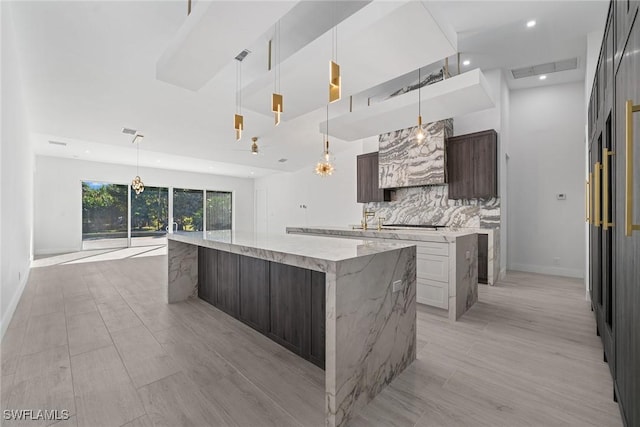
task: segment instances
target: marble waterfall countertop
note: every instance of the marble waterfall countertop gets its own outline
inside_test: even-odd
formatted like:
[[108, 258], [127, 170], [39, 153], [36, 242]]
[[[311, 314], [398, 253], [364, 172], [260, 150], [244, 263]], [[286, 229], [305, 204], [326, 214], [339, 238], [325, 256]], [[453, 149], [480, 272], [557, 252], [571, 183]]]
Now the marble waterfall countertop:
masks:
[[168, 276], [166, 284], [167, 303], [175, 303], [198, 295], [200, 246], [269, 261], [324, 272], [325, 280], [325, 396], [325, 427], [343, 427], [416, 358], [416, 256], [417, 248], [416, 244], [298, 235], [272, 235], [234, 231], [210, 231], [168, 234]]
[[324, 272], [328, 271], [329, 265], [337, 262], [369, 255], [373, 255], [393, 250], [411, 247], [411, 244], [347, 239], [337, 239], [333, 237], [320, 238], [313, 236], [282, 234], [267, 234], [230, 230], [201, 232], [178, 232], [167, 235], [168, 239], [238, 254]]
[[365, 230], [355, 228], [330, 226], [326, 227], [318, 226], [298, 226], [286, 228], [287, 233], [298, 233], [322, 235], [333, 236], [341, 236], [353, 238], [367, 238], [390, 239], [413, 241], [438, 242], [447, 243], [454, 242], [456, 237], [464, 236], [478, 233], [478, 231], [467, 229], [466, 230], [460, 229], [430, 230], [414, 228], [401, 229], [392, 227], [379, 230], [375, 227]]

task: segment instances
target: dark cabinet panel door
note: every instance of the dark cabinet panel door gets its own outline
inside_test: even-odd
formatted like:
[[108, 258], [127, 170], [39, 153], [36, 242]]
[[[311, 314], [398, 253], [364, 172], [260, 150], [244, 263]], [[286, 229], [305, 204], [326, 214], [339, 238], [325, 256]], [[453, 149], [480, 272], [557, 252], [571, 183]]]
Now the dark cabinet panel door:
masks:
[[311, 339], [310, 358], [313, 363], [324, 369], [325, 365], [325, 331], [326, 319], [325, 310], [326, 304], [325, 300], [326, 296], [326, 277], [325, 273], [315, 271], [311, 271]]
[[311, 336], [310, 332], [311, 314], [311, 271], [297, 267], [275, 263], [271, 263], [270, 272], [270, 336], [277, 342], [304, 357], [309, 358]]
[[497, 197], [497, 134], [493, 129], [481, 132], [448, 138], [446, 142], [447, 166], [449, 182], [448, 195], [450, 199], [488, 198]]
[[[640, 358], [640, 231], [633, 231], [630, 236], [625, 236], [625, 204], [627, 200], [633, 201], [632, 222], [638, 224], [640, 219], [640, 113], [633, 113], [629, 124], [633, 127], [633, 158], [627, 159], [626, 140], [626, 103], [629, 99], [635, 106], [640, 104], [640, 22], [637, 18], [633, 26], [616, 75], [615, 118], [615, 138], [616, 164], [621, 166], [616, 168], [616, 189], [617, 195], [615, 213], [615, 279], [614, 290], [615, 304], [613, 321], [614, 325], [616, 367], [615, 372], [618, 397], [628, 426], [640, 426]], [[632, 161], [633, 169], [631, 199], [626, 198], [626, 165], [627, 160]]]
[[379, 186], [379, 152], [374, 152], [357, 156], [357, 202], [361, 203], [387, 201], [391, 200], [390, 197], [390, 190], [381, 189]]
[[489, 198], [497, 196], [497, 133], [492, 130], [477, 134], [471, 139], [473, 158], [473, 198]]
[[264, 260], [254, 258], [245, 256], [240, 256], [239, 277], [240, 299], [239, 314], [239, 318], [243, 321], [259, 331], [264, 333], [268, 332], [270, 323], [269, 310], [269, 262]]
[[478, 283], [488, 283], [488, 235], [484, 234], [478, 234]]
[[[624, 49], [627, 42], [631, 27], [633, 23], [639, 8], [640, 1], [636, 0], [615, 0], [611, 3], [614, 8], [615, 20], [615, 28], [616, 38], [615, 42], [616, 49], [615, 62], [617, 65], [621, 61]], [[628, 48], [626, 51], [629, 52]]]
[[239, 255], [222, 251], [218, 251], [217, 282], [216, 296], [214, 305], [222, 310], [235, 317], [238, 317], [239, 301], [239, 283], [238, 279], [239, 265]]
[[217, 250], [201, 247], [200, 247], [198, 249], [198, 297], [211, 304], [214, 304], [215, 293], [217, 278]]

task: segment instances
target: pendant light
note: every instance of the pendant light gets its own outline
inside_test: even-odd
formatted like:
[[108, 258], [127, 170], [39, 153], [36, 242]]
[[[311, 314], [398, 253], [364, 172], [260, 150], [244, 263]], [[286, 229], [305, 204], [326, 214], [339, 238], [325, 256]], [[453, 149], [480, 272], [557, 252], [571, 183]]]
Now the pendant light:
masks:
[[281, 119], [281, 114], [283, 111], [283, 96], [280, 92], [280, 21], [278, 21], [274, 30], [275, 48], [274, 57], [275, 55], [274, 68], [274, 92], [272, 95], [272, 111], [275, 116], [275, 126], [279, 126]]
[[242, 77], [242, 69], [241, 65], [243, 60], [249, 53], [249, 51], [245, 49], [239, 54], [234, 58], [237, 60], [236, 69], [236, 113], [234, 116], [234, 127], [236, 135], [236, 141], [240, 141], [244, 128], [244, 123], [241, 106]]
[[425, 140], [425, 134], [422, 128], [421, 104], [421, 88], [422, 84], [421, 77], [421, 72], [420, 67], [418, 71], [419, 76], [418, 81], [418, 118], [417, 127], [415, 132], [414, 137], [419, 145]]
[[315, 173], [323, 177], [331, 176], [335, 169], [333, 165], [335, 161], [334, 157], [329, 150], [329, 142], [328, 138], [329, 134], [329, 126], [328, 107], [327, 103], [327, 108], [326, 135], [323, 135], [324, 137], [323, 151], [320, 159], [316, 165], [315, 169]]
[[139, 175], [139, 145], [140, 141], [144, 138], [144, 136], [136, 133], [132, 142], [137, 144], [136, 151], [137, 149], [136, 171], [136, 175], [131, 184], [132, 189], [136, 192], [136, 196], [144, 191], [144, 184], [141, 179]]
[[[330, 63], [329, 96], [329, 103], [337, 101], [341, 98], [341, 84], [340, 67], [337, 62], [337, 40], [338, 36], [337, 31], [337, 22], [332, 31], [332, 59]], [[335, 16], [335, 9], [334, 12], [334, 22], [336, 21]]]
[[258, 138], [256, 137], [252, 137], [251, 153], [254, 155], [258, 155], [259, 151], [259, 146], [258, 148], [257, 142]]

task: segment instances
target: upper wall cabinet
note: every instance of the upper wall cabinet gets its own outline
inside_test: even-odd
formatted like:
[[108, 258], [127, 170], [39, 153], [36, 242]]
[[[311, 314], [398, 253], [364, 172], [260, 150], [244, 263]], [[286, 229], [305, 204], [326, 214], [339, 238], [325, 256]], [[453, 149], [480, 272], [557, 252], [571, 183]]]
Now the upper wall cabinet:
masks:
[[390, 201], [390, 191], [379, 188], [378, 181], [379, 161], [378, 152], [369, 153], [357, 156], [357, 202], [360, 203]]
[[424, 139], [418, 140], [416, 133], [417, 127], [404, 129], [380, 135], [379, 142], [379, 187], [384, 188], [394, 188], [444, 184], [446, 176], [445, 167], [445, 139], [453, 134], [453, 119], [447, 119], [422, 125]]
[[449, 199], [493, 198], [498, 196], [497, 185], [498, 181], [497, 160], [497, 134], [494, 129], [480, 132], [448, 138], [446, 144], [448, 180], [449, 185], [448, 194]]
[[616, 69], [620, 61], [630, 32], [635, 17], [639, 9], [640, 0], [614, 0], [612, 3], [614, 9], [615, 27], [615, 32], [616, 36], [615, 41], [616, 50], [615, 59]]

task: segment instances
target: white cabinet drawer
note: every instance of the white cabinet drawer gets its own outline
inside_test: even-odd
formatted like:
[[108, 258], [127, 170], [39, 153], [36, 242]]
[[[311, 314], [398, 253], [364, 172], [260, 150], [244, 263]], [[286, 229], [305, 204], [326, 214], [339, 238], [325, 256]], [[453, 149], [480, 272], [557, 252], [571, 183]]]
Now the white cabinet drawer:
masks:
[[425, 279], [443, 282], [448, 282], [449, 278], [449, 257], [433, 255], [418, 255], [416, 269], [417, 277]]
[[416, 291], [416, 301], [419, 303], [444, 309], [448, 309], [448, 283], [435, 282], [422, 279], [418, 279]]
[[417, 246], [417, 255], [432, 255], [449, 256], [449, 243], [427, 242], [415, 242]]

